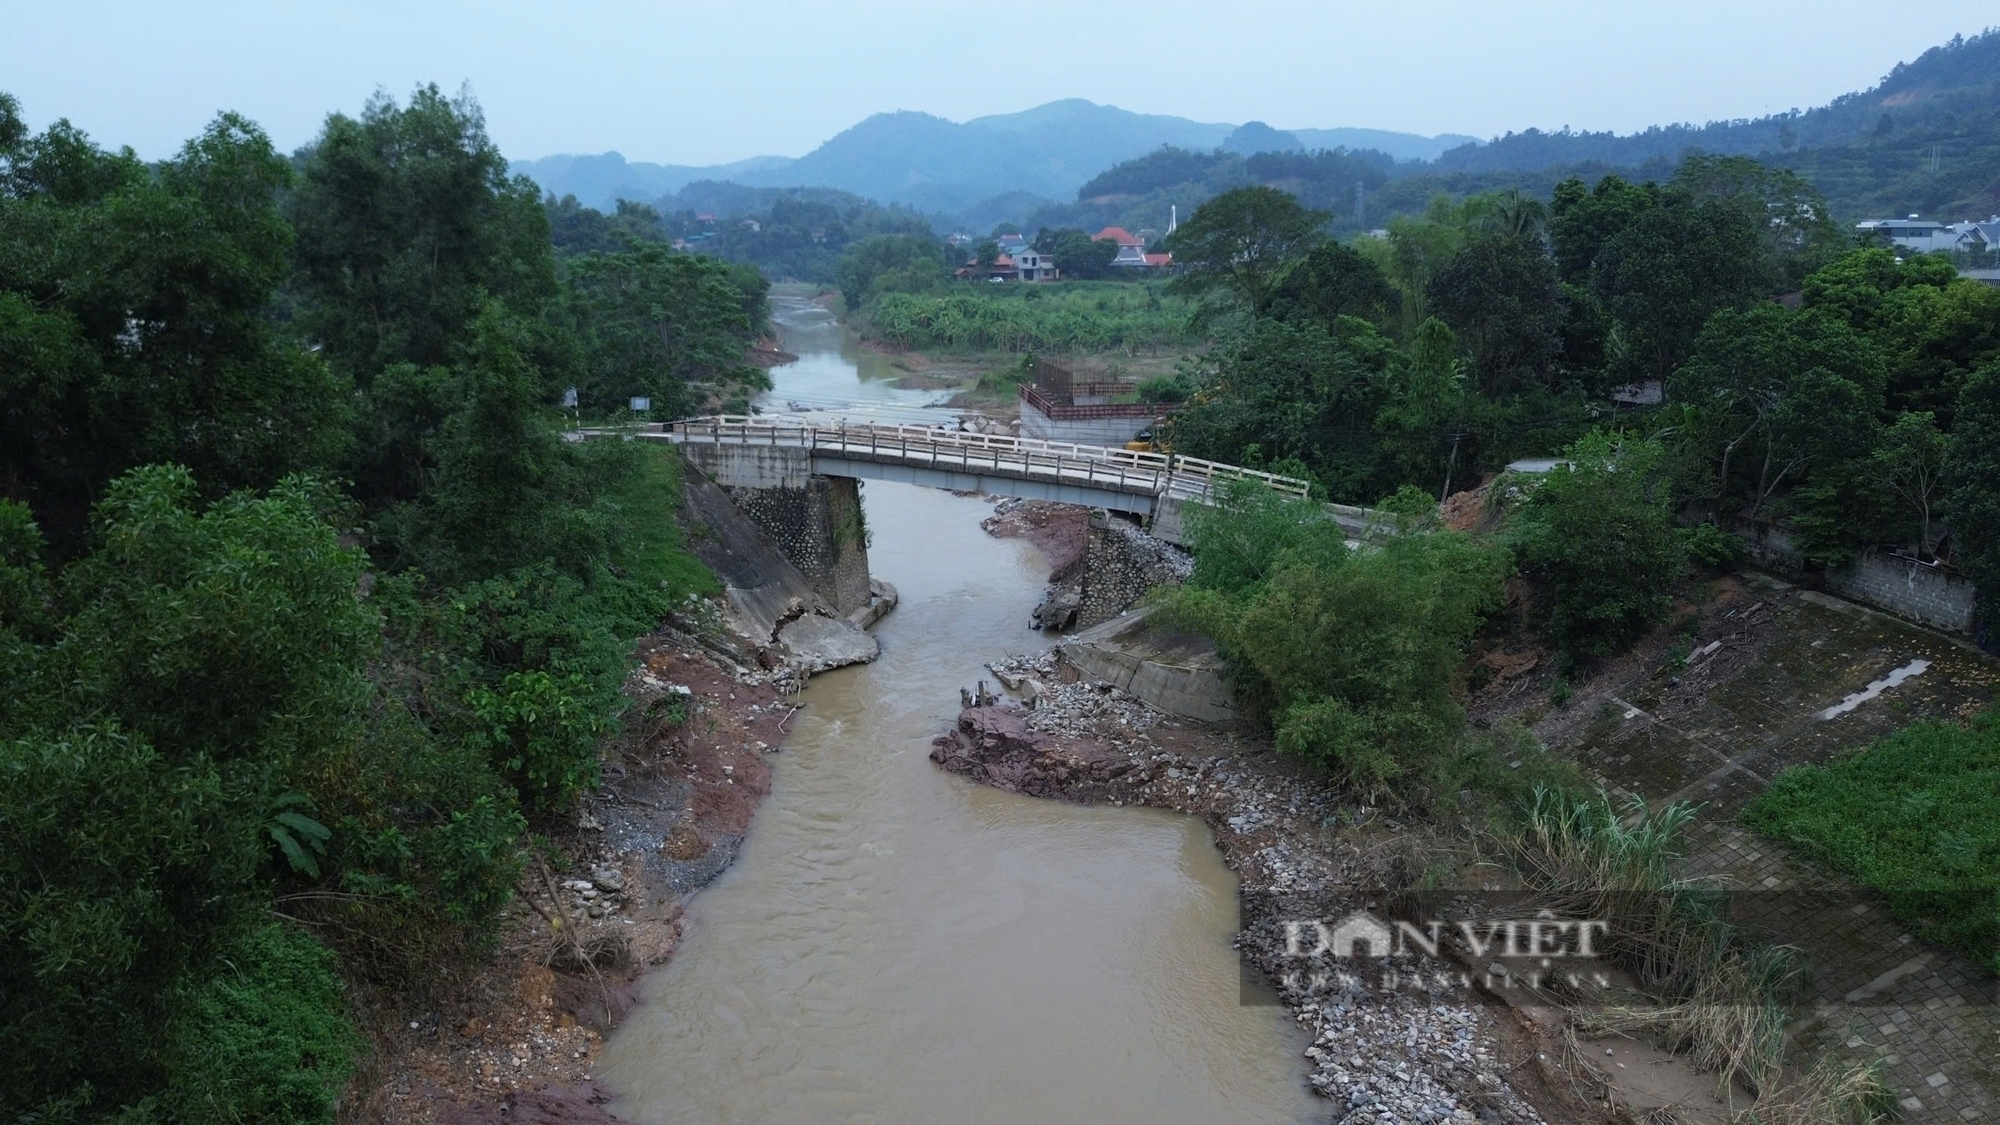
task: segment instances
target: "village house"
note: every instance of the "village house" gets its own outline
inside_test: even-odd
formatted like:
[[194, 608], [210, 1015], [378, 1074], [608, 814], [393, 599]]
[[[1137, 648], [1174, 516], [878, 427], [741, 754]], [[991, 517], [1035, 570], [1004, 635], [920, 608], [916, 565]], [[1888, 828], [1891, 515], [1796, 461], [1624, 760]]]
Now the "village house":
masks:
[[[1171, 253], [1145, 253], [1146, 238], [1133, 235], [1122, 227], [1107, 226], [1091, 237], [1096, 241], [1115, 241], [1119, 251], [1110, 264], [1118, 268], [1141, 269], [1147, 268], [1162, 269], [1171, 265]], [[1151, 231], [1142, 233], [1150, 235]]]
[[1855, 224], [1858, 231], [1884, 240], [1897, 249], [1913, 253], [1975, 253], [1983, 251], [2000, 241], [2000, 215], [1983, 222], [1963, 222], [1951, 224], [1922, 219], [1913, 213], [1906, 219], [1886, 219], [1868, 220]]

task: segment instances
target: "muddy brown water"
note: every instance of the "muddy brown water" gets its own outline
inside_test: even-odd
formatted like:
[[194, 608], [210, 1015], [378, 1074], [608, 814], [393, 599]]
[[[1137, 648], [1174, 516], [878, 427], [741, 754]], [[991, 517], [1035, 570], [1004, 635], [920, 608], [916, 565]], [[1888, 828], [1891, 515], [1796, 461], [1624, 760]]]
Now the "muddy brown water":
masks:
[[[884, 649], [877, 663], [826, 673], [811, 680], [767, 797], [733, 866], [689, 904], [686, 937], [672, 961], [645, 980], [643, 1001], [608, 1042], [601, 1070], [624, 1118], [651, 1123], [1299, 1122], [1316, 1116], [1299, 1055], [1308, 1042], [1278, 1006], [1245, 1004], [1231, 938], [1236, 928], [1235, 881], [1198, 820], [1157, 810], [1081, 807], [1001, 793], [940, 772], [927, 759], [930, 740], [954, 719], [959, 687], [986, 676], [981, 662], [1038, 644], [1026, 621], [1048, 566], [1025, 542], [993, 539], [979, 529], [987, 502], [877, 481], [864, 487], [873, 572], [900, 587], [902, 605], [876, 628]], [[788, 332], [787, 349], [816, 361]]]

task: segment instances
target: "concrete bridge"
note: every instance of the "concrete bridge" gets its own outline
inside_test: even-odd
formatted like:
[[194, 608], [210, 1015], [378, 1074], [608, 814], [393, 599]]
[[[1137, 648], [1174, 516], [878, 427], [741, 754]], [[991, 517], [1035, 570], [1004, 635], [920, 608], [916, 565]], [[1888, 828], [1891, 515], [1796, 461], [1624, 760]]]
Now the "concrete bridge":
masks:
[[1155, 536], [1185, 547], [1182, 505], [1209, 502], [1215, 490], [1239, 480], [1251, 480], [1290, 496], [1307, 497], [1308, 482], [1188, 456], [906, 425], [852, 424], [813, 426], [759, 417], [717, 416], [660, 424], [637, 436], [679, 444], [691, 462], [717, 484], [734, 489], [809, 489], [813, 478], [888, 480], [944, 489], [1045, 500], [1103, 508], [1142, 517]]

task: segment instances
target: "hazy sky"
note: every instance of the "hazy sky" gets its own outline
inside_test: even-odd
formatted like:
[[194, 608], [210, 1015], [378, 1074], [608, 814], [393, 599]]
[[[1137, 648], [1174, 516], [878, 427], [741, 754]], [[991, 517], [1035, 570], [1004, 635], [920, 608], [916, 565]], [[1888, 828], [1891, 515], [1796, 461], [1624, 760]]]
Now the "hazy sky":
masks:
[[485, 108], [491, 133], [511, 158], [615, 149], [634, 160], [710, 164], [765, 153], [799, 155], [873, 111], [917, 109], [957, 120], [1072, 97], [1210, 121], [1264, 120], [1280, 127], [1358, 126], [1487, 136], [1527, 127], [1630, 130], [1654, 123], [1748, 116], [1815, 104], [1874, 83], [1896, 62], [2000, 18], [1993, 0], [1713, 0], [1516, 3], [1108, 0], [901, 0], [683, 4], [640, 0], [392, 0], [317, 4], [266, 0], [0, 0], [0, 88], [16, 94], [36, 128], [65, 115], [106, 145], [130, 144], [146, 157], [166, 156], [222, 107], [248, 113], [287, 151], [310, 139], [328, 110], [354, 111], [378, 86], [400, 96], [423, 80], [454, 90], [467, 81]]

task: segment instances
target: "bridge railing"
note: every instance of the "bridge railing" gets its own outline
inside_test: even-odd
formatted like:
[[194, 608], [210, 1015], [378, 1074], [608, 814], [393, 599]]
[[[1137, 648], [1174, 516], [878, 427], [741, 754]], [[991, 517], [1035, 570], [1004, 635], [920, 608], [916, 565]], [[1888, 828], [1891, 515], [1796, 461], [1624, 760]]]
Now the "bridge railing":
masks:
[[1303, 497], [1309, 493], [1306, 481], [1186, 456], [1004, 435], [981, 434], [914, 425], [842, 422], [831, 425], [813, 425], [767, 417], [718, 415], [662, 424], [658, 432], [670, 439], [791, 446], [834, 452], [885, 454], [938, 466], [1019, 471], [1028, 476], [1048, 475], [1067, 480], [1190, 497], [1208, 494], [1218, 482], [1255, 478], [1276, 491]]

